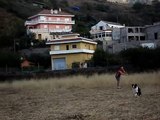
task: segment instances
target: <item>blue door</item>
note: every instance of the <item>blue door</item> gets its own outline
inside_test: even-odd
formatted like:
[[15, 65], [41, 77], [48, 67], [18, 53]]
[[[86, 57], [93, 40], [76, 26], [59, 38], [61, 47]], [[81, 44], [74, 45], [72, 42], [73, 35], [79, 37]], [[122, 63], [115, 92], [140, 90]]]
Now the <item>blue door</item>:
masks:
[[61, 70], [66, 69], [66, 63], [65, 58], [61, 58], [57, 59], [53, 59], [52, 62], [52, 70]]

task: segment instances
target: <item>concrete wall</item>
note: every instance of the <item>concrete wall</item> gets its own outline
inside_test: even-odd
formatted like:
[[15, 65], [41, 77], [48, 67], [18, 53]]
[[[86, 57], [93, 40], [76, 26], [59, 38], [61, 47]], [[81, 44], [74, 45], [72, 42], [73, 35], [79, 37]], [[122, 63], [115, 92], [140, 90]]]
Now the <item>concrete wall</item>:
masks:
[[154, 40], [152, 41], [156, 40], [160, 40], [160, 23], [155, 24], [157, 23], [153, 24], [155, 25], [146, 26], [145, 31], [146, 35], [146, 39], [150, 40]]
[[79, 63], [83, 63], [87, 60], [90, 60], [93, 55], [94, 54], [80, 53], [78, 54], [69, 54], [59, 55], [55, 55], [51, 56], [51, 59], [58, 58], [65, 58], [67, 66], [67, 69], [71, 69], [72, 67], [72, 63], [79, 62]]

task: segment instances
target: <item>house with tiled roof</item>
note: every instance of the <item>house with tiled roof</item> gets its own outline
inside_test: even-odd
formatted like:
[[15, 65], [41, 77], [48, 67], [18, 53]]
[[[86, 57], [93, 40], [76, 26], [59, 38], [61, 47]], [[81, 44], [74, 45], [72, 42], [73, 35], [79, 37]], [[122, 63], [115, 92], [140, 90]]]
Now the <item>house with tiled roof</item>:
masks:
[[72, 25], [76, 24], [74, 23], [76, 22], [71, 19], [75, 16], [73, 15], [68, 13], [61, 10], [62, 9], [57, 10], [53, 10], [53, 9], [50, 10], [44, 9], [37, 14], [29, 17], [25, 24], [27, 30], [27, 34], [33, 33], [35, 34], [35, 38], [40, 40], [44, 40], [53, 39], [51, 33], [64, 32], [71, 32], [72, 30]]
[[97, 44], [96, 42], [93, 42], [93, 40], [82, 37], [79, 37], [79, 34], [73, 33], [68, 33], [70, 34], [65, 34], [57, 35], [59, 36], [55, 39], [49, 41], [48, 40], [46, 44], [50, 46], [50, 50], [51, 60], [52, 70], [56, 70], [69, 69], [73, 68], [75, 63], [78, 63], [79, 67], [84, 67], [80, 65], [85, 65], [85, 69], [86, 67], [86, 61], [91, 59], [93, 55], [96, 48]]

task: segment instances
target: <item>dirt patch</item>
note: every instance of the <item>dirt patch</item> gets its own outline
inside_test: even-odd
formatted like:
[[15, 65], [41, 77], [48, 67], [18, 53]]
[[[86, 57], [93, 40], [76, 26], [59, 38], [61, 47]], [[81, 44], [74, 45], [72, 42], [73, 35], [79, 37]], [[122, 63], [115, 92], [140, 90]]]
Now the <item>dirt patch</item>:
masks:
[[63, 88], [55, 89], [41, 88], [43, 89], [37, 88], [29, 88], [31, 89], [23, 88], [20, 89], [16, 88], [0, 88], [0, 119], [3, 120], [126, 120], [130, 119], [135, 120], [159, 120], [160, 118], [159, 113], [160, 115], [160, 86], [150, 86], [142, 87], [142, 97], [134, 97], [131, 90], [130, 86], [125, 86], [120, 89], [116, 89], [115, 87], [103, 88], [94, 88], [90, 89], [76, 88], [65, 89]]

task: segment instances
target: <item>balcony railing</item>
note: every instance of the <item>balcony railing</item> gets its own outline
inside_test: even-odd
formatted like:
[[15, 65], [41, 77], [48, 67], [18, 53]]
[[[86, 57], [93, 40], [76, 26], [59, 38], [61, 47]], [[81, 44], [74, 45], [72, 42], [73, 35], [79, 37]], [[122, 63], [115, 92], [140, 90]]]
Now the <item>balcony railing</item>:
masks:
[[52, 50], [50, 51], [50, 55], [53, 55], [60, 54], [58, 55], [62, 54], [66, 54], [77, 53], [89, 53], [93, 54], [95, 51], [94, 50], [82, 49], [74, 49], [76, 50], [73, 49], [71, 50], [57, 50], [59, 51]]
[[26, 20], [25, 25], [34, 25], [43, 23], [44, 25], [44, 23], [49, 24], [75, 24], [75, 21], [66, 21], [62, 20], [64, 21], [60, 20], [38, 20], [36, 21], [27, 21]]
[[28, 29], [29, 32], [38, 33], [45, 33], [58, 32], [71, 32], [71, 29]]

